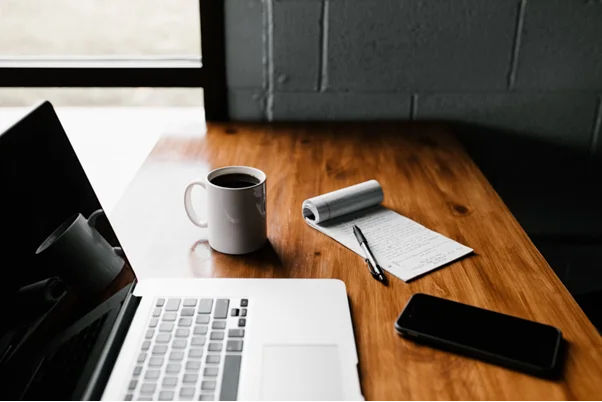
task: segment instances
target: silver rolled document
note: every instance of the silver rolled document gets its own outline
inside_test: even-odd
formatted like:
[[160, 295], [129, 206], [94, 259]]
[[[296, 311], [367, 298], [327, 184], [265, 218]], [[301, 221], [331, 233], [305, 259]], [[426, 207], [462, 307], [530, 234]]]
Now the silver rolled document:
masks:
[[316, 224], [322, 222], [350, 213], [358, 211], [368, 207], [378, 205], [383, 201], [384, 195], [382, 188], [376, 180], [371, 180], [362, 183], [331, 192], [305, 200], [302, 205], [302, 213], [304, 218], [308, 221]]

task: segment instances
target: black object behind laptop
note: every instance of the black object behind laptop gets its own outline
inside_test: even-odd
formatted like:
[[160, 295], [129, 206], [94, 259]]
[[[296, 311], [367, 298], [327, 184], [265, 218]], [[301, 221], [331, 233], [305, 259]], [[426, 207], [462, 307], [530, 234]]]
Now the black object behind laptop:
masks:
[[[65, 276], [64, 261], [46, 258], [35, 253], [46, 238], [65, 222], [80, 214], [86, 217], [102, 208], [63, 129], [50, 104], [46, 101], [0, 136], [0, 249], [2, 253], [2, 278], [0, 282], [0, 395], [2, 399], [82, 399], [86, 388], [96, 374], [93, 372], [108, 337], [125, 336], [126, 327], [116, 325], [137, 302], [137, 298], [129, 297], [131, 284], [101, 304], [102, 298], [89, 292], [90, 287], [78, 288], [78, 281], [69, 281]], [[100, 236], [113, 247], [118, 247], [119, 243], [108, 221], [103, 217], [94, 236]], [[51, 285], [56, 287], [58, 277], [65, 279], [68, 291], [63, 294], [64, 287], [54, 294]], [[81, 264], [82, 276], [92, 276], [91, 265]], [[87, 398], [101, 395], [88, 392]], [[112, 277], [106, 276], [105, 283]]]
[[510, 368], [540, 376], [549, 377], [558, 374], [562, 336], [560, 330], [551, 326], [538, 323], [432, 296], [418, 293], [411, 297], [395, 324], [395, 328], [398, 333], [416, 341], [483, 360]]

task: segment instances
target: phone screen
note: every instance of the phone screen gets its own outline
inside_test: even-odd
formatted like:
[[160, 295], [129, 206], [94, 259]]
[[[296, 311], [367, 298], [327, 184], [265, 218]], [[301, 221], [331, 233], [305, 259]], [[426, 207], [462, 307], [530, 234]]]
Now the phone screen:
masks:
[[398, 330], [408, 335], [430, 338], [463, 347], [512, 360], [545, 369], [553, 368], [560, 341], [562, 337], [560, 331], [554, 327], [467, 305], [423, 294], [414, 294], [395, 324]]

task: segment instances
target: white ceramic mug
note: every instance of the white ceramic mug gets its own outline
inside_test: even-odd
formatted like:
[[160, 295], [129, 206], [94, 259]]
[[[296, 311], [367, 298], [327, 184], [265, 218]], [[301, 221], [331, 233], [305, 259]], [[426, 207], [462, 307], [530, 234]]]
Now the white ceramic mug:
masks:
[[[185, 210], [192, 223], [202, 228], [208, 228], [208, 237], [209, 245], [215, 250], [227, 254], [243, 254], [252, 252], [262, 247], [267, 240], [266, 217], [266, 174], [259, 169], [243, 166], [227, 166], [210, 171], [204, 178], [191, 182], [185, 190], [184, 199]], [[233, 174], [251, 176], [258, 182], [246, 187], [236, 188], [217, 185], [212, 182], [220, 177]], [[192, 200], [192, 189], [198, 185], [206, 190], [207, 220], [201, 220], [196, 213]]]

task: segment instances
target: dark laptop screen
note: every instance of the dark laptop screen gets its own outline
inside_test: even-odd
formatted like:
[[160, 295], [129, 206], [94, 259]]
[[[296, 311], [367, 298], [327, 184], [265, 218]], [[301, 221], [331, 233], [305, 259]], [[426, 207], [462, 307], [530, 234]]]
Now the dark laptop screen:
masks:
[[2, 276], [0, 282], [0, 369], [14, 364], [15, 355], [19, 357], [20, 365], [46, 347], [58, 333], [102, 301], [102, 290], [112, 281], [124, 262], [113, 248], [119, 244], [76, 155], [51, 105], [44, 103], [0, 136], [0, 239]]

